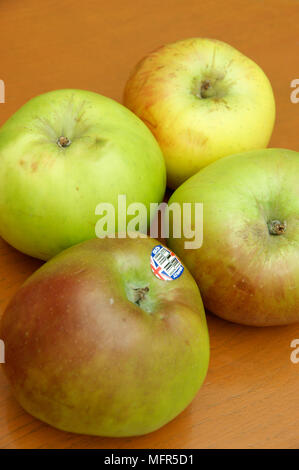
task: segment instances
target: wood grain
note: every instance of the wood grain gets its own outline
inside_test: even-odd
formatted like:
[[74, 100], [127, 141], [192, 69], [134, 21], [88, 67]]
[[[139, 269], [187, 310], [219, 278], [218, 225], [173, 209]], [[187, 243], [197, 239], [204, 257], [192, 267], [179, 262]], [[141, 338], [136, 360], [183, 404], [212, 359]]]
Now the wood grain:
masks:
[[[5, 80], [6, 102], [0, 105], [0, 125], [29, 98], [52, 89], [68, 87], [90, 89], [121, 101], [123, 87], [130, 71], [136, 62], [149, 51], [164, 43], [187, 37], [204, 36], [221, 39], [235, 46], [262, 66], [272, 82], [277, 102], [277, 120], [271, 146], [298, 149], [298, 119], [299, 105], [290, 103], [291, 80], [299, 78], [298, 61], [298, 46], [299, 2], [295, 0], [208, 0], [201, 2], [197, 0], [99, 1], [94, 0], [76, 1], [0, 0], [0, 79]], [[209, 315], [208, 319], [211, 338], [211, 363], [206, 382], [194, 401], [179, 417], [159, 431], [141, 438], [119, 439], [94, 438], [60, 432], [45, 425], [25, 413], [15, 402], [2, 372], [0, 372], [0, 448], [243, 448], [298, 448], [299, 402], [299, 366], [290, 361], [290, 342], [299, 336], [299, 326], [263, 329], [249, 328], [231, 324]], [[17, 252], [0, 240], [0, 313], [20, 285], [41, 263]]]

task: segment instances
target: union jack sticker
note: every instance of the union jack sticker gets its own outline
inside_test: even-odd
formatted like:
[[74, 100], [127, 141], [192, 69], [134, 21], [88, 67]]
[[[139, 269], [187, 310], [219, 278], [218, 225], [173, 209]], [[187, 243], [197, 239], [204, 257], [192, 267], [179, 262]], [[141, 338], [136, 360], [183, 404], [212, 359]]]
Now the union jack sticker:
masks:
[[178, 278], [183, 274], [184, 268], [182, 264], [176, 255], [172, 251], [161, 245], [156, 245], [153, 249], [151, 255], [151, 261], [150, 259], [151, 268], [156, 277], [162, 280], [170, 281]]

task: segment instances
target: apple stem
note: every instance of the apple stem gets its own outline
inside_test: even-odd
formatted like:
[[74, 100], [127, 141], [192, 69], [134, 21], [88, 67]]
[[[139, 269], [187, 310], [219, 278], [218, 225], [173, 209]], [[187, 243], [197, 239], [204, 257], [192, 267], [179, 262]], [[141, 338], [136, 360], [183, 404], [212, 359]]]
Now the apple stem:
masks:
[[59, 146], [63, 148], [67, 147], [71, 144], [71, 140], [68, 138], [64, 136], [60, 136], [57, 140], [58, 147]]
[[287, 224], [284, 221], [283, 223], [278, 220], [273, 220], [268, 222], [268, 228], [270, 235], [280, 235], [284, 233], [285, 233]]
[[204, 80], [201, 85], [200, 92], [200, 93], [201, 98], [209, 98], [215, 96], [215, 91], [213, 90], [211, 80]]
[[135, 304], [139, 306], [140, 306], [140, 302], [144, 300], [146, 296], [146, 293], [149, 292], [149, 287], [147, 286], [143, 288], [134, 288], [135, 300]]

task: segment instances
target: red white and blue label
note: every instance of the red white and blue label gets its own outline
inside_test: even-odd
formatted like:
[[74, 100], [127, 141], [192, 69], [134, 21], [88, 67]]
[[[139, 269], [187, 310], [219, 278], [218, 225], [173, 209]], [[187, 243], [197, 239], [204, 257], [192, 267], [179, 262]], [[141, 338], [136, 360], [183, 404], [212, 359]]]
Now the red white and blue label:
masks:
[[182, 264], [176, 255], [172, 251], [165, 247], [161, 245], [157, 245], [152, 249], [150, 264], [151, 262], [151, 268], [156, 277], [162, 280], [170, 281], [179, 278], [183, 274], [184, 268]]

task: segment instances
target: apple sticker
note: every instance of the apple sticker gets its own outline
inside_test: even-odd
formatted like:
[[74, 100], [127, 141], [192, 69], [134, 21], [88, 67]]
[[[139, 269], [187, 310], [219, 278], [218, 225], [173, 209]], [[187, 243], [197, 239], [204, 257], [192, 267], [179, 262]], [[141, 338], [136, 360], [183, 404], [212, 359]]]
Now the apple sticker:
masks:
[[183, 274], [184, 268], [182, 264], [176, 255], [172, 251], [161, 245], [156, 245], [153, 249], [151, 255], [151, 261], [150, 259], [151, 268], [156, 277], [162, 280], [170, 281], [178, 278]]

